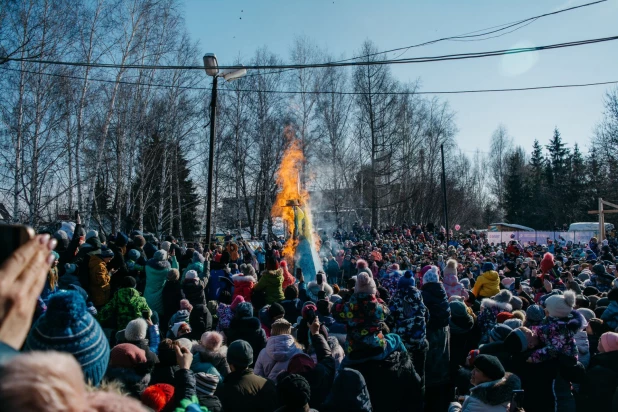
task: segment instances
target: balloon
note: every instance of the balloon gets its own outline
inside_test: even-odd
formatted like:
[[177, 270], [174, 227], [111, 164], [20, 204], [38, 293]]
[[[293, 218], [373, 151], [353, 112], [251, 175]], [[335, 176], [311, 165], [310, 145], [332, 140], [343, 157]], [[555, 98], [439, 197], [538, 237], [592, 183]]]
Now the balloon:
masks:
[[510, 237], [512, 239], [516, 238], [515, 237], [515, 234], [511, 234]]
[[458, 225], [454, 225], [456, 226], [454, 227], [456, 231], [459, 231], [461, 227], [459, 226], [461, 225], [456, 224]]

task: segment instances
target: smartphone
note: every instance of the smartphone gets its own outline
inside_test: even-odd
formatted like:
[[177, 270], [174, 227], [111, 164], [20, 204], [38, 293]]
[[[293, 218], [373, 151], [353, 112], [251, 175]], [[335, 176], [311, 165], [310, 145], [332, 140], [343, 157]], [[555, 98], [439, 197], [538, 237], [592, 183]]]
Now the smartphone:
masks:
[[524, 390], [513, 390], [512, 395], [512, 399], [510, 405], [509, 411], [514, 412], [519, 410], [519, 408], [523, 408], [524, 400]]
[[517, 290], [520, 288], [521, 282], [521, 278], [517, 277], [516, 279], [515, 277], [514, 289]]
[[150, 319], [150, 311], [148, 310], [142, 310], [142, 318], [146, 319], [146, 320]]
[[34, 237], [34, 232], [32, 228], [24, 225], [10, 225], [0, 224], [0, 264], [2, 264], [7, 258], [11, 256], [14, 251]]

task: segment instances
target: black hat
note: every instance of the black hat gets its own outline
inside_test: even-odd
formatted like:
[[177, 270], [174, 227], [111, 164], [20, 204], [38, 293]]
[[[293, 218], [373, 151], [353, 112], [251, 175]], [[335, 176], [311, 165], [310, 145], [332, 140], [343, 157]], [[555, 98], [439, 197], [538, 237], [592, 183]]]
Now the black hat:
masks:
[[309, 383], [303, 376], [296, 374], [291, 374], [284, 377], [277, 385], [278, 393], [280, 401], [288, 408], [301, 408], [308, 404], [311, 396], [311, 392]]
[[508, 353], [519, 353], [524, 352], [527, 348], [527, 339], [523, 330], [518, 328], [510, 332], [504, 342], [504, 347]]
[[229, 364], [237, 366], [242, 368], [246, 368], [253, 363], [253, 350], [249, 343], [243, 340], [237, 340], [230, 344], [228, 348], [227, 355], [227, 360]]
[[130, 276], [127, 276], [122, 279], [121, 286], [123, 288], [136, 288], [136, 281], [134, 277]]
[[276, 303], [271, 304], [268, 310], [268, 314], [271, 319], [272, 319], [278, 316], [284, 316], [285, 314], [285, 310], [283, 306], [278, 303], [274, 302]]
[[114, 256], [114, 252], [111, 250], [107, 248], [104, 248], [100, 251], [102, 252], [98, 255], [102, 258], [113, 258]]
[[490, 355], [480, 355], [476, 357], [474, 363], [474, 367], [482, 372], [490, 379], [495, 380], [502, 379], [505, 375], [505, 371], [502, 365], [497, 357]]
[[584, 288], [583, 293], [586, 296], [597, 295], [599, 292], [600, 291], [596, 288], [592, 286], [586, 286], [588, 287]]

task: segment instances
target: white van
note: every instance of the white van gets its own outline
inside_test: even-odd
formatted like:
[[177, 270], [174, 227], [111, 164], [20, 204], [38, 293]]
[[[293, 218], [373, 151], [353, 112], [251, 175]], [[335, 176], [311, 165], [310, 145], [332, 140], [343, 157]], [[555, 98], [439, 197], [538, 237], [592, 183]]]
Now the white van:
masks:
[[[572, 223], [569, 227], [569, 232], [578, 231], [592, 231], [597, 232], [599, 229], [599, 222], [579, 222], [577, 223]], [[605, 231], [608, 232], [614, 230], [614, 225], [610, 223], [605, 223]]]

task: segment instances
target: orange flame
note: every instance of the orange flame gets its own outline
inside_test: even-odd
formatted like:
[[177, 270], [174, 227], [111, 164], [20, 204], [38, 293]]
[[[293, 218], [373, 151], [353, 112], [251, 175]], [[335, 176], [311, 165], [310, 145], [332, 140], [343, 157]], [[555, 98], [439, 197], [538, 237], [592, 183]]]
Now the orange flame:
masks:
[[[288, 201], [297, 200], [300, 206], [304, 206], [308, 203], [309, 197], [307, 191], [300, 187], [300, 175], [302, 164], [305, 160], [300, 146], [300, 142], [295, 138], [292, 128], [289, 126], [285, 128], [284, 135], [289, 142], [289, 146], [284, 153], [281, 163], [277, 172], [277, 177], [276, 181], [280, 189], [271, 211], [272, 217], [281, 217], [285, 224], [286, 238], [291, 239], [284, 245], [283, 254], [290, 265], [292, 260], [298, 243], [298, 239], [292, 240], [295, 229], [294, 208], [286, 205]], [[311, 225], [305, 225], [309, 228]]]

